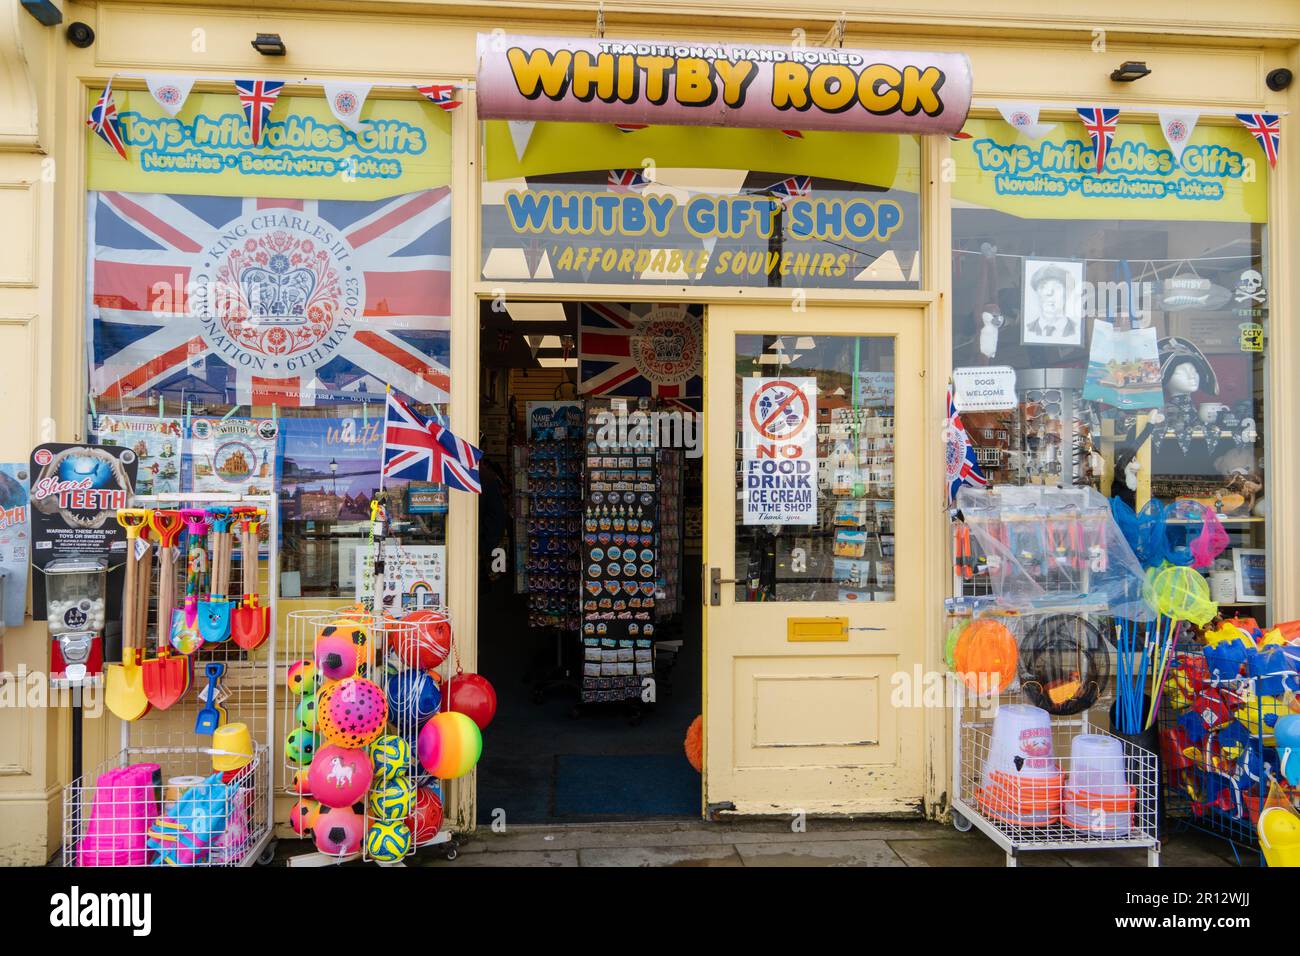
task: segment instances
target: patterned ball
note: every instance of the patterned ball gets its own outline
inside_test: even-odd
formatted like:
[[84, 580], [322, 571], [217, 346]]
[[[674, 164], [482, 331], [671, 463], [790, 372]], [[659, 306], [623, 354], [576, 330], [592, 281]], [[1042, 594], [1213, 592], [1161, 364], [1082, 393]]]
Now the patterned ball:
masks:
[[317, 734], [304, 728], [300, 727], [291, 731], [288, 735], [285, 742], [285, 756], [288, 761], [299, 766], [303, 766], [311, 762], [313, 756], [319, 744], [319, 738]]
[[406, 820], [408, 828], [412, 831], [416, 846], [421, 846], [433, 838], [440, 829], [443, 818], [443, 806], [440, 798], [433, 788], [421, 787], [416, 790], [412, 814]]
[[318, 696], [318, 724], [321, 734], [331, 743], [348, 748], [366, 747], [382, 733], [387, 719], [387, 705], [384, 693], [376, 684], [363, 678], [354, 677], [341, 681], [322, 690]]
[[294, 772], [287, 788], [290, 792], [302, 796], [310, 797], [312, 795], [308, 777], [308, 768], [301, 767]]
[[[368, 626], [366, 622], [344, 618], [333, 622], [321, 629], [316, 638], [316, 662], [331, 680], [351, 676], [367, 676], [367, 664], [370, 654], [370, 646]], [[331, 655], [337, 655], [337, 660], [324, 661]], [[352, 649], [352, 658], [348, 659], [348, 647]]]
[[313, 796], [325, 806], [336, 807], [349, 806], [364, 799], [373, 779], [371, 764], [368, 755], [363, 750], [342, 748], [331, 744], [321, 748], [312, 760], [309, 776], [309, 783]]
[[331, 856], [340, 857], [360, 852], [365, 831], [365, 823], [363, 817], [352, 807], [328, 808], [322, 807], [313, 827], [313, 836], [317, 848], [321, 853]]
[[411, 847], [411, 831], [402, 819], [390, 821], [376, 821], [371, 824], [366, 835], [365, 843], [367, 854], [370, 859], [380, 862], [395, 862], [403, 858]]
[[299, 836], [307, 836], [311, 834], [321, 810], [321, 806], [319, 802], [306, 796], [298, 800], [291, 809], [289, 816], [290, 825]]
[[411, 749], [406, 740], [397, 735], [383, 735], [376, 739], [369, 748], [374, 776], [377, 781], [386, 782], [393, 779], [405, 770], [410, 761]]
[[317, 703], [315, 695], [305, 696], [296, 709], [296, 719], [306, 730], [315, 731], [317, 727]]
[[482, 741], [478, 726], [466, 715], [453, 711], [437, 713], [426, 722], [419, 735], [418, 742], [418, 756], [421, 764], [427, 772], [441, 779], [455, 779], [468, 773], [476, 764], [481, 753]]
[[388, 644], [408, 667], [420, 670], [427, 670], [438, 666], [447, 656], [450, 650], [452, 636], [450, 624], [444, 612], [430, 609], [420, 609], [409, 613], [402, 618], [401, 625], [388, 634]]
[[405, 776], [399, 776], [383, 786], [371, 791], [369, 799], [370, 814], [372, 818], [386, 821], [403, 820], [411, 813], [414, 797], [414, 789]]
[[424, 671], [409, 669], [399, 673], [388, 681], [386, 691], [389, 715], [394, 725], [404, 734], [415, 735], [426, 720], [438, 711], [442, 698], [440, 687], [434, 677]]
[[306, 694], [314, 688], [315, 682], [315, 666], [311, 661], [299, 660], [290, 665], [287, 671], [287, 687], [292, 694], [301, 695]]

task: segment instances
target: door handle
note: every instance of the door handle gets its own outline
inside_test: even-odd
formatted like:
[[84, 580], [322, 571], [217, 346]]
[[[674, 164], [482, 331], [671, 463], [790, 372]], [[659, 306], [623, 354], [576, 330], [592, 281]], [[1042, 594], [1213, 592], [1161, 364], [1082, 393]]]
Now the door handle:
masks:
[[736, 579], [727, 579], [723, 578], [721, 569], [717, 567], [710, 567], [708, 579], [709, 600], [710, 606], [719, 606], [721, 603], [722, 585], [727, 584], [733, 584], [737, 583]]

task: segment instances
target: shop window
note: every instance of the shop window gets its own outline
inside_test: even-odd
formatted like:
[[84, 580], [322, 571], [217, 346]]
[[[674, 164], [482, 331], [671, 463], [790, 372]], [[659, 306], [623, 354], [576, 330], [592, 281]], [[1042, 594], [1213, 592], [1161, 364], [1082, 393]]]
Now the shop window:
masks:
[[[953, 145], [958, 174], [953, 193], [953, 361], [959, 404], [983, 471], [995, 484], [1090, 485], [1140, 511], [1152, 498], [1165, 505], [1186, 498], [1213, 508], [1230, 536], [1229, 547], [1205, 573], [1223, 610], [1264, 618], [1261, 556], [1266, 545], [1265, 439], [1270, 412], [1266, 400], [1270, 270], [1267, 254], [1267, 166], [1245, 129], [1200, 124], [1178, 161], [1155, 125], [1122, 124], [1102, 173], [1095, 173], [1088, 135], [1077, 123], [1062, 123], [1042, 141], [1029, 140], [999, 120], [976, 120], [966, 126], [972, 138]], [[962, 381], [1003, 382], [986, 397], [962, 393]], [[1169, 522], [1199, 522], [1197, 508], [1179, 505]]]
[[894, 408], [895, 343], [892, 337], [829, 335], [736, 335], [737, 489], [735, 529], [736, 602], [791, 601], [856, 603], [893, 600], [895, 539]]
[[482, 278], [491, 281], [545, 281], [602, 284], [653, 282], [677, 285], [803, 288], [919, 288], [920, 280], [919, 138], [913, 136], [816, 132], [795, 135], [781, 131], [683, 127], [651, 127], [626, 131], [610, 124], [526, 123], [527, 133], [497, 120], [484, 124], [485, 153], [482, 210]]
[[[276, 101], [261, 146], [250, 146], [237, 96], [193, 93], [177, 117], [169, 117], [147, 92], [115, 89], [127, 159], [87, 132], [89, 432], [105, 443], [130, 443], [141, 457], [139, 492], [213, 491], [280, 495], [282, 596], [349, 598], [356, 594], [358, 549], [368, 541], [371, 499], [377, 487], [387, 385], [425, 415], [446, 414], [450, 388], [450, 122], [444, 112], [426, 101], [369, 99], [365, 127], [357, 134], [336, 121], [321, 98], [284, 94]], [[390, 482], [392, 526], [432, 584], [414, 599], [442, 602], [447, 494], [439, 485]]]

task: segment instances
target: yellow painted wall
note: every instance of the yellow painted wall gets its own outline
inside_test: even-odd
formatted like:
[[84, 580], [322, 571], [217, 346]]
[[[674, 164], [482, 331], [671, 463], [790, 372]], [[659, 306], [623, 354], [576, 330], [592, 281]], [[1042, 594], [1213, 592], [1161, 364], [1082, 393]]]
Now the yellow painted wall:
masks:
[[[472, 79], [475, 33], [480, 30], [591, 35], [595, 18], [594, 0], [523, 0], [502, 4], [457, 0], [307, 0], [279, 10], [273, 1], [166, 3], [102, 1], [93, 5], [63, 2], [65, 23], [85, 20], [98, 34], [93, 47], [79, 51], [65, 42], [63, 28], [42, 28], [14, 2], [0, 10], [0, 309], [0, 407], [8, 413], [0, 433], [0, 459], [21, 461], [38, 440], [74, 440], [84, 430], [83, 249], [85, 97], [113, 74], [146, 71], [326, 78], [359, 77], [380, 83]], [[1292, 113], [1284, 122], [1283, 161], [1270, 192], [1276, 313], [1270, 346], [1276, 370], [1300, 367], [1300, 336], [1282, 320], [1295, 312], [1296, 285], [1287, 266], [1300, 251], [1300, 83], [1280, 95], [1264, 88], [1265, 72], [1281, 65], [1300, 73], [1300, 6], [1291, 0], [1261, 0], [1237, 7], [1217, 0], [1074, 0], [1065, 12], [1011, 0], [849, 0], [795, 7], [784, 0], [604, 0], [607, 35], [661, 36], [820, 43], [844, 10], [846, 46], [961, 50], [973, 60], [978, 115], [987, 115], [991, 98], [1121, 104], [1127, 116], [1150, 118], [1155, 105], [1268, 108]], [[60, 796], [68, 765], [67, 711], [0, 710], [0, 864], [41, 863], [59, 846]], [[453, 240], [452, 427], [467, 434], [477, 432], [477, 296], [493, 289], [475, 278], [478, 133], [472, 98], [453, 117]], [[934, 318], [928, 351], [945, 364], [949, 331], [946, 139], [926, 144], [923, 171], [928, 209], [923, 244], [928, 289], [902, 296], [924, 304]], [[457, 495], [450, 514], [449, 593], [468, 670], [474, 667], [473, 634], [476, 600], [470, 557], [477, 537], [475, 502]], [[1300, 539], [1295, 496], [1272, 495], [1275, 607], [1283, 617], [1300, 617]], [[48, 658], [44, 626], [30, 623], [3, 638], [5, 668], [45, 669]], [[926, 802], [938, 807], [948, 786], [945, 717], [930, 716]], [[1295, 474], [1300, 452], [1291, 431], [1275, 427], [1268, 437], [1273, 477]], [[1271, 422], [1292, 420], [1300, 405], [1290, 375], [1274, 374], [1270, 384]], [[116, 722], [106, 718], [87, 723], [87, 767], [116, 744]], [[1145, 59], [1153, 75], [1129, 87], [1110, 83], [1108, 73], [1123, 59]], [[280, 32], [290, 51], [284, 59], [263, 59], [248, 44], [257, 31]], [[453, 791], [454, 817], [469, 826], [472, 780]], [[938, 409], [947, 367], [927, 369], [928, 400]], [[927, 523], [927, 537], [935, 556], [946, 554], [942, 521]], [[922, 612], [937, 644], [939, 607]], [[510, 293], [537, 297], [549, 291], [533, 285]], [[943, 559], [926, 569], [942, 587]], [[141, 82], [122, 76], [118, 86], [139, 89]], [[641, 289], [603, 290], [641, 298]], [[731, 294], [713, 289], [701, 298], [722, 299]], [[225, 80], [197, 88], [225, 91]]]

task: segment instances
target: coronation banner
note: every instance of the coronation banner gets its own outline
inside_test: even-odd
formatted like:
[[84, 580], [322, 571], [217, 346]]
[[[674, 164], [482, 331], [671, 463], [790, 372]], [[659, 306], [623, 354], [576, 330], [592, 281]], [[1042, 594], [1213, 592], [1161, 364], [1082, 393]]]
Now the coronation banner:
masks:
[[819, 47], [778, 47], [689, 41], [564, 38], [479, 34], [478, 43], [477, 102], [479, 118], [823, 130], [954, 134], [961, 130], [971, 104], [972, 80], [969, 58], [961, 54], [924, 52], [874, 51]]

